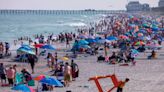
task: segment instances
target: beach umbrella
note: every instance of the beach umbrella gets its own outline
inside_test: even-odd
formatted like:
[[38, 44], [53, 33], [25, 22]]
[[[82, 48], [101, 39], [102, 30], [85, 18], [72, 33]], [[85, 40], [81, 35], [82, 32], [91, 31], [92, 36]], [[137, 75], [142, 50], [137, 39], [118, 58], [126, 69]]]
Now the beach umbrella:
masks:
[[143, 33], [138, 33], [138, 37], [144, 36], [143, 35]]
[[110, 32], [104, 31], [102, 32], [97, 32], [97, 34], [102, 35], [108, 34]]
[[64, 61], [68, 61], [70, 59], [67, 57], [62, 57], [61, 60]]
[[55, 50], [55, 48], [51, 45], [48, 44], [44, 45], [40, 48], [50, 50]]
[[87, 42], [91, 43], [95, 43], [96, 41], [97, 40], [93, 39], [89, 38], [91, 39], [86, 39]]
[[120, 35], [119, 38], [122, 39], [128, 39], [130, 38], [124, 35]]
[[152, 31], [158, 31], [160, 29], [157, 27], [152, 27], [152, 29], [151, 27]]
[[17, 49], [18, 53], [20, 51], [21, 52], [29, 54], [35, 55], [35, 52], [31, 49], [23, 47], [19, 47], [21, 48]]
[[111, 43], [111, 41], [107, 39], [101, 39], [97, 41], [97, 43], [104, 44], [106, 42], [107, 43]]
[[39, 81], [39, 82], [50, 85], [55, 86], [63, 86], [63, 84], [58, 80], [54, 78], [48, 77], [50, 78], [45, 78]]
[[35, 90], [28, 86], [24, 84], [20, 84], [15, 86], [11, 89], [14, 90], [25, 92], [35, 92]]
[[39, 48], [45, 45], [43, 44], [36, 44], [32, 46], [36, 47], [34, 48]]
[[29, 45], [24, 44], [20, 46], [28, 49], [34, 49], [34, 47]]
[[49, 76], [44, 75], [40, 75], [36, 77], [35, 76], [34, 80], [39, 81], [45, 78], [48, 78]]
[[114, 36], [110, 36], [106, 38], [111, 41], [118, 40], [118, 38]]
[[81, 40], [77, 43], [80, 45], [86, 45], [90, 43], [85, 40]]
[[147, 33], [147, 31], [143, 29], [141, 29], [137, 32], [141, 33], [145, 33], [143, 34]]
[[146, 23], [145, 24], [144, 22], [143, 27], [148, 28], [150, 28], [150, 25]]
[[142, 41], [137, 41], [139, 42], [136, 42], [133, 44], [138, 46], [140, 45], [144, 45], [146, 44]]

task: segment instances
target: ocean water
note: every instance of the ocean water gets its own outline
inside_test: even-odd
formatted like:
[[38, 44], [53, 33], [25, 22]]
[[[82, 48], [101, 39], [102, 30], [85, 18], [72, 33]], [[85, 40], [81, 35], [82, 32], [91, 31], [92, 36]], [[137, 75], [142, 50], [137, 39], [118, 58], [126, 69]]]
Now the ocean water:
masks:
[[33, 15], [27, 14], [11, 15], [13, 14], [6, 15], [2, 15], [1, 13], [0, 18], [0, 41], [4, 41], [2, 42], [8, 41], [10, 42], [18, 38], [18, 37], [25, 36], [31, 36], [31, 37], [35, 34], [47, 34], [51, 33], [58, 34], [61, 32], [75, 32], [75, 29], [77, 29], [77, 27], [88, 25], [91, 23], [89, 22], [95, 22], [99, 20], [102, 16], [102, 14], [82, 14], [63, 15]]

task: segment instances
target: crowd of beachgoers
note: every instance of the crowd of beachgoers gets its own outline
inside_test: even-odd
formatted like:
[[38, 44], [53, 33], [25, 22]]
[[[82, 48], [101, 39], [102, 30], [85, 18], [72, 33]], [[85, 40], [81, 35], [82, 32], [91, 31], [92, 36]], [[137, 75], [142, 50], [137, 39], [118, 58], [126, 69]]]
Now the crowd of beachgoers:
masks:
[[[122, 66], [129, 66], [130, 64], [135, 65], [136, 63], [135, 58], [141, 53], [150, 50], [151, 54], [146, 59], [154, 59], [158, 58], [157, 53], [162, 47], [162, 43], [164, 35], [164, 17], [159, 16], [155, 16], [134, 14], [135, 15], [129, 14], [116, 14], [110, 15], [105, 17], [101, 20], [93, 25], [93, 24], [87, 27], [82, 27], [78, 29], [76, 33], [71, 32], [63, 33], [56, 35], [52, 33], [48, 35], [41, 34], [37, 34], [32, 37], [20, 37], [14, 41], [14, 45], [19, 45], [20, 47], [16, 49], [17, 54], [13, 60], [17, 62], [26, 62], [30, 64], [31, 68], [31, 72], [28, 71], [28, 69], [22, 67], [21, 72], [17, 71], [17, 65], [7, 66], [0, 62], [0, 70], [1, 86], [5, 87], [6, 86], [10, 86], [14, 90], [19, 90], [18, 86], [26, 86], [30, 91], [27, 92], [34, 92], [34, 90], [28, 86], [34, 86], [35, 82], [33, 81], [38, 81], [42, 83], [42, 91], [52, 91], [54, 87], [68, 87], [71, 81], [76, 81], [76, 79], [79, 75], [79, 68], [75, 61], [78, 56], [83, 55], [90, 55], [97, 56], [97, 63], [102, 62], [110, 64], [119, 64]], [[34, 78], [32, 75], [37, 74], [35, 65], [38, 63], [41, 57], [45, 58], [47, 62], [47, 66], [52, 74], [49, 76], [45, 75], [39, 75]], [[12, 56], [12, 52], [10, 50], [10, 43], [6, 42], [2, 43], [1, 41], [0, 46], [0, 57], [2, 60], [6, 57]], [[63, 49], [62, 43], [66, 44], [65, 45], [66, 52], [71, 52], [73, 53], [61, 55], [62, 57], [57, 54]], [[123, 82], [119, 85], [117, 85], [118, 89], [117, 92], [122, 92], [123, 87], [129, 79], [127, 77], [126, 82]], [[111, 56], [108, 55], [108, 52], [112, 49], [119, 49], [118, 53], [113, 51]], [[99, 51], [103, 51], [105, 54], [99, 54]], [[57, 48], [54, 44], [59, 44]], [[29, 44], [25, 44], [26, 41]], [[55, 77], [50, 76], [55, 76]]]

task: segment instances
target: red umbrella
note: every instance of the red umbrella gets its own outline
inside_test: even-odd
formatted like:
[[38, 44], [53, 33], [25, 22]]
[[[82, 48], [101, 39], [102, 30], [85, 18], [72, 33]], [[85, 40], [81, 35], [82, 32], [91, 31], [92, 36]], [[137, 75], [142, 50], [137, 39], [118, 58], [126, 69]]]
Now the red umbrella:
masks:
[[35, 44], [34, 46], [35, 48], [39, 48], [45, 45], [43, 44]]
[[124, 39], [130, 39], [128, 37], [124, 35], [120, 35], [119, 38]]

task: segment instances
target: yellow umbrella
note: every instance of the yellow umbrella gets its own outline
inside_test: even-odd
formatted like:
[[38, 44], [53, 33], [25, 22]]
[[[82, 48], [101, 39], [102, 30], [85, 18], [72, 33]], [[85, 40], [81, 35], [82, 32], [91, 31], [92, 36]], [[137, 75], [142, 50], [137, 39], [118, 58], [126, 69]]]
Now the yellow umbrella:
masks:
[[68, 57], [62, 57], [61, 60], [66, 61], [70, 60], [69, 59]]

